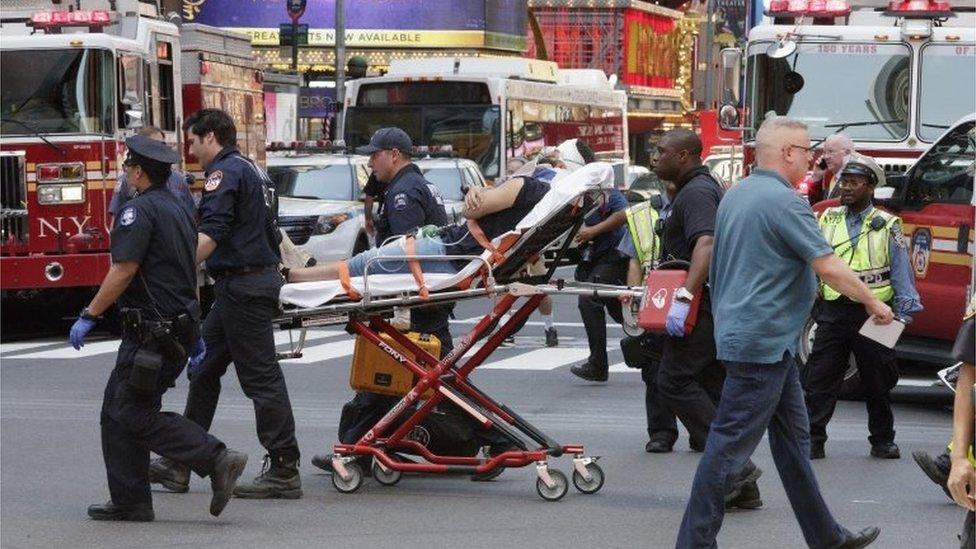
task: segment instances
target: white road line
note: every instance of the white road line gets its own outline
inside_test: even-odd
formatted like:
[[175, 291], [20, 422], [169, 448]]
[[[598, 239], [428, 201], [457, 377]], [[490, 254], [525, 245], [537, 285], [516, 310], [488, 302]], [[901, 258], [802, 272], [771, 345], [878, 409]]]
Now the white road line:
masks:
[[12, 359], [71, 359], [89, 357], [114, 352], [118, 349], [120, 340], [114, 340], [102, 341], [85, 344], [80, 350], [76, 350], [69, 345], [50, 350], [24, 354], [5, 358]]
[[68, 340], [65, 338], [38, 340], [34, 341], [20, 342], [0, 344], [0, 356], [4, 356], [9, 353], [17, 352], [42, 347], [57, 344], [64, 344]]
[[480, 366], [478, 370], [552, 370], [560, 367], [586, 358], [589, 353], [588, 349], [552, 349], [544, 348], [524, 353], [508, 358], [490, 362]]
[[351, 339], [307, 347], [304, 349], [302, 358], [282, 360], [282, 365], [306, 364], [310, 364], [314, 362], [324, 361], [351, 355], [353, 352], [355, 342]]

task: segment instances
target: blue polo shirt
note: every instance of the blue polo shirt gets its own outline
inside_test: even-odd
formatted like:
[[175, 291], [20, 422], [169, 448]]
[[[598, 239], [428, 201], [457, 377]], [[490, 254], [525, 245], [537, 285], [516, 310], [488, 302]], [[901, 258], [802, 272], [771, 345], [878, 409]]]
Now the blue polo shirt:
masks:
[[785, 352], [795, 353], [800, 333], [816, 297], [817, 279], [810, 265], [811, 260], [833, 253], [819, 229], [814, 214], [806, 200], [798, 195], [787, 181], [775, 172], [758, 169], [727, 191], [719, 206], [709, 276], [718, 360], [772, 364], [781, 361]]

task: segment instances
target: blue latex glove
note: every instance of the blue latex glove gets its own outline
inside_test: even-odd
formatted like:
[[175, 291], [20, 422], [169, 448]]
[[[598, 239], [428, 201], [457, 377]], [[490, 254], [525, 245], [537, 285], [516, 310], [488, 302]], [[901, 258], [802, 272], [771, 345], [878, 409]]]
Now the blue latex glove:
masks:
[[83, 318], [79, 317], [72, 326], [69, 333], [69, 339], [74, 349], [79, 350], [84, 346], [84, 339], [88, 333], [95, 325], [96, 321]]
[[191, 375], [195, 374], [201, 365], [206, 355], [206, 346], [203, 338], [200, 337], [191, 351], [188, 366], [188, 374]]
[[684, 337], [685, 323], [689, 313], [691, 304], [689, 303], [673, 299], [666, 318], [666, 330], [667, 334], [673, 337]]

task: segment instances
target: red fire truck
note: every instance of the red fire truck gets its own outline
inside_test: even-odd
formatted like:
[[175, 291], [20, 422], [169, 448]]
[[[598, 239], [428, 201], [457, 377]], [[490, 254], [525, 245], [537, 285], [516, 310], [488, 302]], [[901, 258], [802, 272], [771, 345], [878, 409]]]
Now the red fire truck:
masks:
[[[162, 18], [155, 3], [138, 0], [96, 0], [67, 3], [44, 1], [5, 0], [0, 8], [0, 68], [3, 85], [0, 95], [0, 178], [2, 209], [0, 224], [0, 288], [5, 301], [45, 297], [67, 305], [66, 298], [89, 293], [99, 285], [109, 266], [111, 216], [107, 211], [125, 153], [124, 140], [144, 124], [160, 127], [172, 145], [183, 148], [181, 126], [185, 115], [205, 106], [226, 109], [237, 122], [239, 147], [263, 165], [264, 143], [262, 73], [251, 55], [248, 37], [197, 24], [177, 25]], [[200, 165], [188, 157], [181, 169], [200, 175]]]
[[[721, 126], [741, 131], [746, 166], [754, 161], [755, 132], [767, 114], [786, 115], [807, 122], [814, 143], [841, 131], [853, 139], [856, 150], [876, 158], [888, 174], [889, 188], [878, 190], [879, 203], [901, 216], [911, 245], [910, 257], [925, 309], [908, 328], [897, 349], [900, 358], [943, 365], [949, 360], [947, 351], [958, 330], [972, 287], [974, 222], [972, 161], [972, 121], [957, 124], [976, 111], [976, 23], [972, 10], [952, 6], [949, 2], [924, 0], [888, 1], [804, 0], [767, 0], [764, 21], [751, 30], [745, 52], [733, 49], [722, 51], [725, 97], [734, 100], [740, 82], [739, 69], [745, 56], [741, 109], [732, 101], [722, 107]], [[813, 205], [818, 212], [838, 202], [828, 201]], [[953, 188], [939, 184], [941, 179], [953, 179]], [[940, 160], [917, 160], [922, 153]], [[798, 187], [799, 192], [816, 190]]]

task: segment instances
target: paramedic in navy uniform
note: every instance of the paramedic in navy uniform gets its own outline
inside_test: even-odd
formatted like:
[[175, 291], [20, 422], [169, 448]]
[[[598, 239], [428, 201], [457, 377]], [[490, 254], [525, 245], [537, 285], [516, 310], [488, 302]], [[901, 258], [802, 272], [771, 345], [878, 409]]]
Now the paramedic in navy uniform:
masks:
[[126, 139], [129, 154], [123, 165], [128, 181], [140, 194], [127, 202], [116, 217], [111, 236], [112, 266], [93, 300], [81, 313], [69, 332], [72, 345], [79, 350], [97, 318], [117, 300], [125, 327], [116, 362], [105, 389], [100, 421], [102, 445], [111, 501], [88, 507], [88, 514], [93, 520], [152, 521], [154, 516], [148, 471], [151, 451], [183, 461], [201, 476], [210, 476], [213, 493], [210, 510], [215, 517], [223, 510], [247, 461], [246, 454], [226, 449], [225, 445], [196, 424], [175, 413], [161, 411], [161, 398], [186, 366], [187, 354], [199, 354], [193, 347], [198, 338], [200, 309], [197, 299], [195, 260], [197, 237], [191, 217], [179, 199], [167, 190], [166, 182], [171, 172], [170, 166], [181, 158], [163, 143], [141, 135]]
[[[232, 360], [243, 391], [254, 402], [258, 439], [268, 452], [261, 473], [251, 485], [237, 485], [235, 496], [250, 498], [301, 498], [302, 492], [298, 468], [300, 454], [295, 435], [295, 422], [283, 374], [277, 359], [271, 322], [278, 309], [278, 295], [283, 282], [279, 269], [279, 236], [270, 203], [268, 177], [237, 149], [235, 124], [226, 112], [216, 109], [203, 109], [188, 117], [184, 125], [191, 152], [206, 169], [206, 178], [199, 208], [199, 239], [196, 262], [206, 261], [207, 271], [215, 281], [213, 306], [204, 323], [205, 356], [197, 368], [191, 368], [191, 382], [184, 415], [209, 430], [221, 389], [220, 380]], [[157, 459], [151, 470], [151, 480], [175, 491], [186, 491], [188, 476], [184, 465]]]

